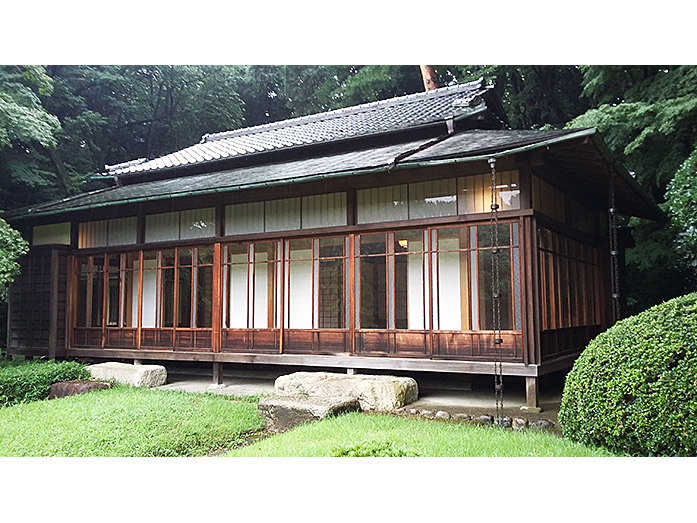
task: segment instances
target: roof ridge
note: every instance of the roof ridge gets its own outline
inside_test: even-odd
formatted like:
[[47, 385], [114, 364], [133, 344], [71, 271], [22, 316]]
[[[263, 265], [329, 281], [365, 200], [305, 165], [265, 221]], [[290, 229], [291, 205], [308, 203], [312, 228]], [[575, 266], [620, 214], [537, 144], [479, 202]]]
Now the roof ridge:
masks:
[[479, 79], [469, 82], [447, 86], [428, 91], [423, 91], [400, 96], [337, 109], [330, 110], [264, 124], [216, 133], [205, 134], [199, 143], [208, 143], [234, 137], [250, 135], [277, 129], [301, 125], [305, 123], [329, 120], [349, 113], [358, 114], [368, 111], [378, 106], [387, 106], [407, 103], [420, 98], [445, 96], [455, 91], [465, 91], [473, 87], [484, 88], [490, 88], [484, 84], [484, 80], [481, 76]]

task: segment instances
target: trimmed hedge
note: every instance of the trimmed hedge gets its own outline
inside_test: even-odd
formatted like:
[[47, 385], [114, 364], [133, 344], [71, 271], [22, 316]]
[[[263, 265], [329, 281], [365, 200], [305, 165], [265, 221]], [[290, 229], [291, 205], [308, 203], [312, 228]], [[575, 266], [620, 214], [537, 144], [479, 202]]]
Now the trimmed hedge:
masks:
[[697, 293], [693, 293], [653, 307], [635, 316], [622, 320], [590, 342], [567, 377], [558, 418], [565, 437], [587, 445], [603, 446], [614, 452], [638, 456], [696, 456], [697, 450]]
[[90, 378], [89, 372], [82, 364], [75, 362], [40, 361], [7, 366], [0, 369], [0, 408], [16, 404], [46, 399], [48, 397], [51, 385], [57, 382]]

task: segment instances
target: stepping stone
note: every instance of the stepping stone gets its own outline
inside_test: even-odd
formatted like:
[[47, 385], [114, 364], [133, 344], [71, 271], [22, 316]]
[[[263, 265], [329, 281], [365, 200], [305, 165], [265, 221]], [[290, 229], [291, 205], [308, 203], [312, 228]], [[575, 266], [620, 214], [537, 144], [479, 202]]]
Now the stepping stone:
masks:
[[262, 398], [258, 404], [258, 410], [265, 420], [267, 431], [274, 433], [280, 433], [307, 422], [319, 420], [331, 415], [336, 415], [347, 412], [360, 410], [358, 399], [343, 397], [312, 397], [301, 395], [273, 395]]
[[298, 372], [292, 374], [281, 376], [275, 381], [275, 387], [277, 394], [286, 395], [301, 395], [325, 397], [350, 397], [358, 399], [362, 411], [387, 412], [393, 411], [417, 400], [418, 396], [418, 384], [413, 378], [389, 376], [363, 375], [350, 375], [337, 373], [317, 372]]
[[51, 385], [49, 395], [49, 399], [53, 399], [91, 392], [93, 390], [101, 390], [110, 388], [111, 384], [106, 382], [82, 380], [71, 380], [73, 381], [58, 382]]
[[167, 372], [165, 367], [160, 365], [132, 365], [124, 363], [114, 362], [107, 362], [88, 366], [87, 369], [92, 377], [99, 380], [113, 380], [122, 384], [150, 388], [160, 386], [165, 384], [167, 379]]

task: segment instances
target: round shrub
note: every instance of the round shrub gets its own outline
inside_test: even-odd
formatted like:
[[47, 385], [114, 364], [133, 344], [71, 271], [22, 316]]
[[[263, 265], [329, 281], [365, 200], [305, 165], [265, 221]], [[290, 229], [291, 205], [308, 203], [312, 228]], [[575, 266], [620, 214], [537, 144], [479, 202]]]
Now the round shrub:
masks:
[[617, 453], [645, 456], [696, 456], [697, 450], [697, 293], [692, 293], [653, 307], [637, 315], [621, 321], [592, 340], [574, 365], [566, 380], [559, 415], [559, 420], [564, 436], [587, 445], [603, 446]]

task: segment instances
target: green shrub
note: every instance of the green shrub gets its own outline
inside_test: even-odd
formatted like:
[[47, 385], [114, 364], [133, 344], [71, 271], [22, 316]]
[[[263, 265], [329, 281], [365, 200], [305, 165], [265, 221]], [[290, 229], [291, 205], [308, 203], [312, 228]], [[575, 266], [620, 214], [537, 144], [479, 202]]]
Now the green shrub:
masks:
[[89, 379], [90, 375], [84, 366], [76, 362], [41, 361], [8, 366], [0, 368], [0, 408], [16, 404], [45, 399], [49, 396], [50, 387], [53, 383], [79, 379]]
[[564, 436], [585, 444], [600, 445], [618, 453], [648, 456], [697, 456], [697, 292], [655, 306], [640, 314], [621, 321], [591, 341], [574, 366], [566, 380], [559, 414], [559, 419]]

